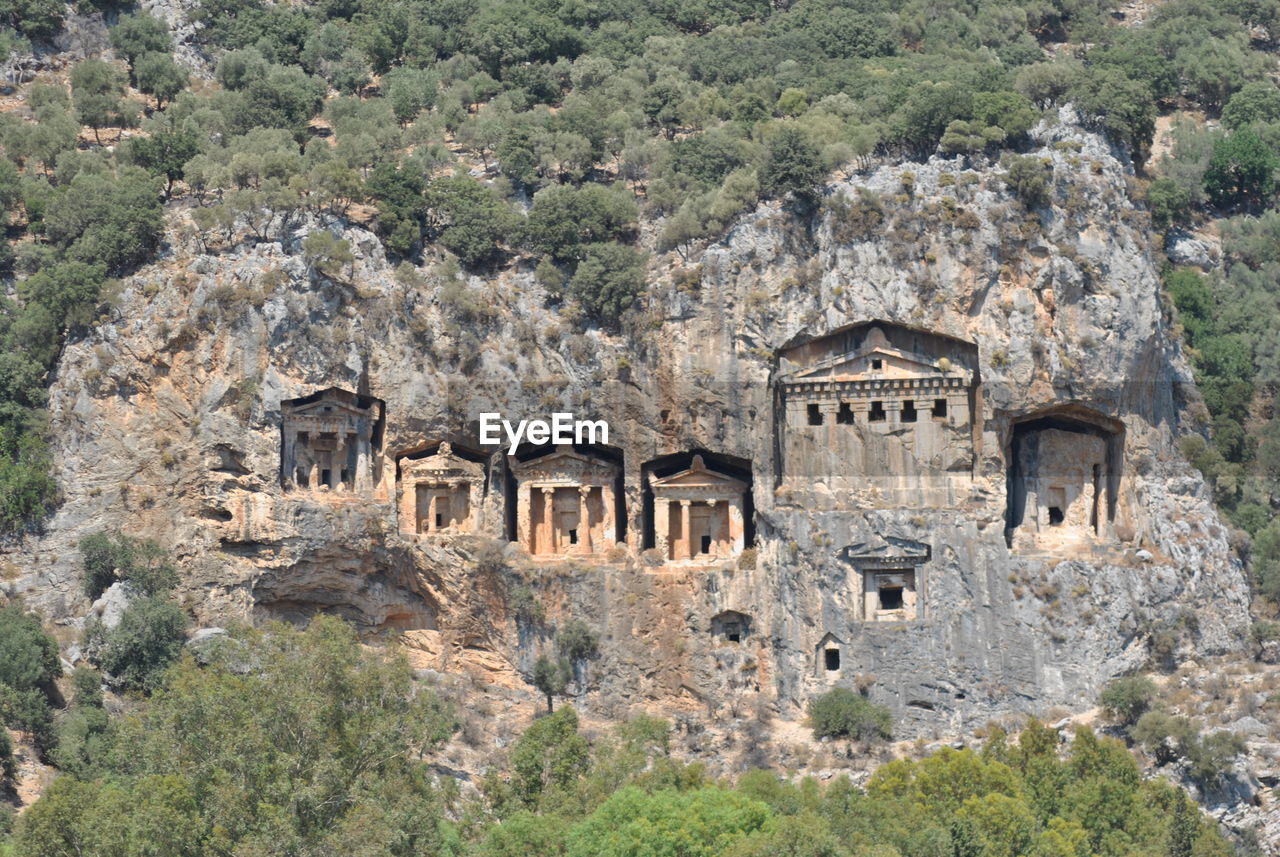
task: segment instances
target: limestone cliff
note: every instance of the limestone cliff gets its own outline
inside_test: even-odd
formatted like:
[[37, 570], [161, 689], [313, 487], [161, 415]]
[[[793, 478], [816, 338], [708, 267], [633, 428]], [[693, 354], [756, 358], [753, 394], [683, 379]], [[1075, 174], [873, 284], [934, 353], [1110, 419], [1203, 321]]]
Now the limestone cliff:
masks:
[[[22, 545], [11, 589], [56, 620], [73, 625], [89, 608], [79, 591], [76, 540], [107, 527], [157, 538], [180, 557], [183, 601], [203, 625], [338, 611], [372, 635], [397, 631], [423, 668], [479, 674], [518, 689], [555, 623], [572, 614], [602, 632], [601, 657], [579, 668], [578, 704], [594, 716], [620, 716], [637, 707], [673, 715], [766, 708], [790, 718], [829, 683], [857, 684], [893, 709], [902, 737], [969, 729], [996, 713], [1091, 704], [1106, 679], [1146, 662], [1151, 632], [1171, 628], [1196, 652], [1221, 653], [1241, 647], [1247, 630], [1248, 583], [1200, 478], [1176, 451], [1195, 388], [1163, 304], [1142, 212], [1127, 199], [1127, 165], [1067, 114], [1036, 129], [1037, 152], [1053, 168], [1052, 207], [1030, 214], [1001, 181], [1002, 167], [953, 159], [882, 166], [831, 185], [814, 215], [764, 205], [686, 263], [655, 256], [645, 316], [628, 337], [581, 329], [549, 305], [530, 268], [462, 280], [440, 265], [391, 267], [374, 235], [352, 224], [330, 224], [355, 246], [356, 263], [332, 279], [307, 268], [299, 247], [311, 223], [289, 241], [208, 252], [177, 210], [163, 258], [124, 283], [114, 318], [67, 347], [51, 397], [53, 446], [65, 501], [42, 535]], [[535, 419], [562, 410], [610, 422], [609, 459], [621, 474], [616, 528], [625, 543], [587, 556], [539, 561], [515, 543], [518, 482], [505, 455], [477, 443], [480, 413]], [[367, 480], [347, 490], [299, 488], [281, 467], [283, 406], [334, 386], [384, 406]], [[740, 553], [690, 564], [664, 557], [650, 478], [682, 470], [695, 450], [750, 489]], [[867, 350], [874, 329], [906, 368], [925, 359], [934, 375], [966, 379], [939, 415], [937, 397], [893, 398], [884, 431], [874, 426], [877, 400], [789, 415], [784, 380]], [[469, 534], [402, 534], [401, 481], [409, 456], [435, 451], [441, 442], [486, 454]], [[523, 584], [547, 607], [545, 622], [518, 608], [512, 593]], [[932, 418], [951, 427], [928, 437], [912, 424]]]

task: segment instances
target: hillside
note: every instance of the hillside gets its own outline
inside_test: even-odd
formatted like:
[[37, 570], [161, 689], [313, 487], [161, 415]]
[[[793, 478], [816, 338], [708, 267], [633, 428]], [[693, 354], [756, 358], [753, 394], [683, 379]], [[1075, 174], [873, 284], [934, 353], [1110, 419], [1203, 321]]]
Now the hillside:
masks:
[[[0, 676], [0, 714], [17, 742], [18, 853], [52, 853], [62, 806], [134, 804], [163, 776], [198, 853], [326, 853], [347, 848], [379, 781], [407, 796], [370, 824], [405, 841], [370, 853], [585, 853], [607, 814], [694, 823], [705, 811], [729, 826], [707, 854], [773, 853], [810, 812], [824, 833], [795, 854], [937, 853], [1260, 853], [1277, 846], [1271, 670], [1276, 593], [1272, 409], [1276, 88], [1268, 9], [1170, 3], [1114, 18], [1102, 6], [948, 8], [830, 3], [592, 7], [543, 3], [240, 3], [9, 10], [9, 89], [0, 119], [0, 201], [8, 210], [0, 484], [7, 631], [43, 665]], [[272, 717], [329, 723], [310, 750], [369, 775], [343, 784], [347, 797], [304, 807], [324, 775], [237, 785], [250, 800], [285, 801], [278, 842], [259, 810], [231, 810], [164, 718], [187, 718], [203, 692], [269, 756]], [[607, 425], [607, 436], [486, 443], [486, 417], [550, 420], [556, 412]], [[902, 784], [967, 767], [982, 785], [935, 805]], [[1147, 670], [1160, 679], [1126, 714], [1105, 700]], [[160, 810], [136, 804], [117, 853], [133, 853]], [[393, 751], [373, 762], [341, 736], [360, 721]], [[574, 756], [532, 786], [525, 750]], [[936, 821], [928, 836], [889, 831], [897, 810]], [[818, 701], [859, 713], [825, 734]], [[1186, 788], [1224, 827], [1196, 818], [1166, 779]], [[145, 722], [150, 750], [132, 761], [121, 752]], [[768, 786], [756, 767], [823, 785]], [[1093, 775], [1125, 795], [1090, 805]]]

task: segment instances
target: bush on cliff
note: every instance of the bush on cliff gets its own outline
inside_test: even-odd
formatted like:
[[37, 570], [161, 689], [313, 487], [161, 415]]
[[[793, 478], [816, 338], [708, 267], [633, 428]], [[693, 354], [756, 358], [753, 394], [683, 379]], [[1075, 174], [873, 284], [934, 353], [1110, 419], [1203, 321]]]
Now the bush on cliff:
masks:
[[892, 720], [888, 709], [870, 702], [867, 698], [847, 688], [837, 687], [826, 692], [811, 703], [809, 709], [809, 723], [816, 737], [847, 738], [857, 740], [881, 740], [890, 738], [892, 733]]

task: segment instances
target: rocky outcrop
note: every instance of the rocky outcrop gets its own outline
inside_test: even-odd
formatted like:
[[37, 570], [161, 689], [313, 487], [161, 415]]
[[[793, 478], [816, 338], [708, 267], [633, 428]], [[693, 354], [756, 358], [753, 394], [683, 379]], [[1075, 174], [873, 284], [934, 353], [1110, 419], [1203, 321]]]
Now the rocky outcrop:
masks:
[[[601, 632], [601, 655], [583, 671], [579, 704], [594, 716], [618, 716], [636, 708], [683, 715], [762, 707], [791, 718], [830, 683], [858, 685], [892, 708], [903, 737], [967, 730], [995, 714], [1091, 704], [1104, 681], [1147, 661], [1151, 633], [1181, 634], [1181, 646], [1218, 653], [1241, 647], [1247, 628], [1248, 583], [1201, 480], [1176, 451], [1184, 406], [1196, 391], [1164, 310], [1143, 213], [1126, 198], [1127, 168], [1099, 137], [1079, 129], [1069, 113], [1036, 129], [1036, 151], [1053, 170], [1052, 206], [1029, 212], [1005, 187], [1000, 166], [936, 157], [923, 164], [886, 165], [829, 186], [816, 213], [763, 205], [685, 265], [657, 256], [643, 315], [624, 337], [571, 325], [525, 266], [489, 279], [452, 277], [448, 265], [390, 266], [375, 236], [352, 225], [307, 223], [285, 242], [207, 251], [189, 228], [174, 228], [164, 258], [125, 282], [113, 319], [67, 347], [51, 396], [53, 446], [65, 501], [42, 536], [23, 545], [13, 590], [54, 618], [70, 622], [88, 608], [78, 588], [76, 540], [106, 527], [154, 537], [174, 551], [183, 571], [182, 600], [202, 624], [340, 612], [372, 636], [396, 632], [424, 668], [469, 672], [518, 689], [554, 625], [572, 614]], [[945, 492], [882, 491], [855, 478], [796, 490], [784, 483], [778, 384], [780, 351], [873, 321], [899, 338], [962, 342], [975, 356], [972, 428], [948, 436], [968, 457], [947, 454]], [[622, 545], [605, 555], [536, 562], [511, 543], [515, 480], [503, 454], [479, 446], [479, 414], [496, 411], [514, 420], [564, 411], [610, 422], [609, 452], [621, 462]], [[650, 550], [649, 464], [698, 449], [732, 463], [750, 483], [750, 550], [734, 558], [674, 566]], [[332, 386], [386, 402], [376, 481], [364, 490], [285, 491], [281, 479], [282, 405]], [[474, 533], [433, 536], [400, 533], [396, 458], [441, 444], [489, 453]], [[1010, 511], [1014, 438], [1031, 431], [1096, 433], [1097, 481], [1065, 529], [1053, 520], [1056, 499], [1039, 501], [1043, 532], [1027, 541]], [[906, 563], [916, 570], [917, 615], [909, 621], [867, 619], [868, 575]], [[324, 226], [352, 242], [357, 261], [335, 280], [308, 269], [299, 250], [306, 231]], [[749, 632], [736, 642], [712, 634], [712, 618], [727, 610], [749, 617]], [[912, 426], [895, 422], [881, 447], [912, 461]], [[518, 604], [517, 592], [542, 604], [545, 620]], [[1066, 487], [1038, 477], [1044, 498]], [[909, 488], [928, 466], [898, 479]]]

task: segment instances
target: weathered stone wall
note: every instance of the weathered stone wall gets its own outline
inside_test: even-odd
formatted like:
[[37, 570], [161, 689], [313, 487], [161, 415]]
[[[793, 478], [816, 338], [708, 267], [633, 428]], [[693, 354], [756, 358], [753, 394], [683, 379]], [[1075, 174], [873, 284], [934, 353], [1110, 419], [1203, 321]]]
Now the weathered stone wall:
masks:
[[[601, 658], [589, 666], [579, 705], [597, 715], [622, 715], [638, 706], [669, 713], [717, 711], [761, 704], [790, 717], [830, 682], [869, 685], [872, 697], [892, 706], [906, 737], [972, 726], [999, 712], [1091, 703], [1107, 678], [1144, 662], [1151, 623], [1179, 623], [1199, 652], [1228, 651], [1243, 643], [1248, 586], [1202, 483], [1176, 452], [1191, 377], [1165, 313], [1141, 214], [1126, 200], [1126, 165], [1066, 117], [1035, 132], [1057, 181], [1053, 210], [1030, 215], [1003, 189], [998, 166], [968, 171], [961, 159], [882, 167], [828, 187], [827, 198], [869, 188], [884, 200], [883, 219], [872, 227], [827, 208], [811, 218], [764, 205], [701, 254], [699, 287], [676, 286], [667, 257], [653, 261], [651, 309], [664, 322], [629, 339], [575, 330], [550, 309], [530, 270], [466, 283], [472, 301], [460, 307], [430, 269], [394, 272], [371, 233], [344, 228], [358, 255], [350, 283], [311, 276], [299, 255], [303, 228], [288, 246], [248, 245], [212, 256], [175, 231], [164, 259], [126, 281], [115, 319], [68, 347], [52, 391], [53, 445], [65, 501], [46, 529], [11, 557], [23, 572], [10, 587], [56, 620], [72, 624], [89, 609], [79, 591], [77, 539], [106, 527], [154, 537], [175, 551], [183, 570], [182, 599], [203, 624], [340, 611], [372, 634], [398, 630], [423, 666], [482, 672], [490, 681], [519, 686], [549, 634], [516, 619], [507, 591], [515, 569], [545, 603], [550, 623], [575, 615], [601, 631]], [[476, 449], [480, 413], [543, 419], [556, 409], [611, 421], [610, 445], [622, 451], [626, 544], [608, 556], [535, 564], [503, 544], [515, 488], [500, 454], [485, 467], [480, 534], [433, 540], [399, 533], [396, 497], [286, 495], [279, 484], [281, 403], [330, 386], [366, 391], [386, 402], [381, 472], [395, 474], [395, 456], [445, 441]], [[777, 353], [794, 342], [875, 318], [976, 344], [980, 383], [974, 465], [947, 496], [914, 503], [870, 485], [796, 492], [779, 485]], [[1026, 416], [1064, 404], [1080, 405], [1123, 425], [1122, 533], [1056, 550], [1009, 550], [1004, 531], [1012, 427]], [[657, 565], [643, 550], [644, 463], [697, 448], [751, 463], [755, 548], [739, 560], [682, 568]], [[862, 580], [840, 551], [854, 544], [893, 552], [894, 540], [929, 545], [930, 557], [919, 569], [920, 619], [903, 624], [859, 621]], [[750, 634], [738, 644], [712, 637], [712, 617], [728, 609], [750, 617]], [[841, 670], [820, 669], [818, 645], [827, 633], [841, 640]]]

